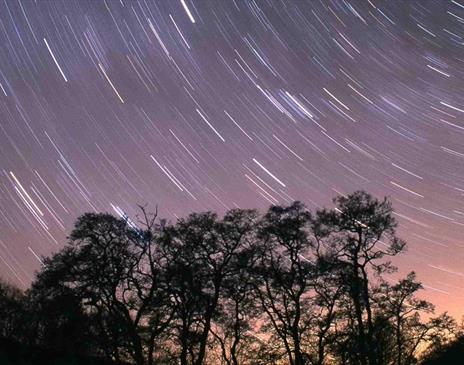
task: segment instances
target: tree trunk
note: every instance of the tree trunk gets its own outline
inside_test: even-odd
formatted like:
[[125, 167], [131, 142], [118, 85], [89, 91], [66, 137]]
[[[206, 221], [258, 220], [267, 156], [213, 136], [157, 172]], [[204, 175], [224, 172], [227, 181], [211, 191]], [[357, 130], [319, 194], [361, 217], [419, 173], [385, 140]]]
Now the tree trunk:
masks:
[[239, 302], [237, 299], [235, 302], [235, 312], [234, 333], [234, 339], [230, 352], [232, 363], [234, 365], [239, 365], [236, 352], [237, 351], [237, 347], [240, 340], [240, 328], [239, 307]]
[[207, 319], [206, 318], [205, 327], [201, 336], [200, 345], [197, 358], [195, 362], [195, 365], [203, 365], [204, 359], [206, 355], [206, 345], [208, 337], [208, 334], [210, 330], [211, 324], [211, 318]]
[[359, 279], [357, 256], [355, 256], [353, 264], [352, 282], [350, 286], [351, 288], [351, 295], [355, 309], [355, 312], [358, 330], [358, 343], [360, 354], [360, 359], [361, 365], [368, 365], [367, 359], [366, 338], [364, 328], [364, 324], [362, 316], [362, 310], [360, 298], [360, 277]]
[[137, 365], [145, 365], [145, 360], [144, 358], [142, 345], [139, 337], [138, 336], [134, 336], [133, 341], [134, 349], [133, 357], [136, 364]]
[[294, 365], [304, 365], [303, 359], [301, 351], [300, 337], [299, 334], [299, 323], [300, 313], [299, 306], [297, 306], [296, 311], [295, 319], [294, 319], [292, 327], [292, 336], [294, 348]]
[[377, 351], [380, 349], [374, 349], [374, 332], [373, 319], [371, 307], [370, 302], [368, 277], [364, 267], [361, 267], [362, 277], [363, 281], [362, 286], [362, 294], [366, 309], [367, 317], [367, 324], [368, 328], [367, 335], [367, 344], [368, 356], [370, 365], [375, 365], [378, 363], [377, 356]]
[[150, 342], [147, 351], [148, 352], [147, 357], [147, 365], [153, 365], [154, 363], [154, 356], [153, 356], [155, 344], [155, 336], [152, 332], [152, 334], [150, 337]]
[[397, 326], [396, 331], [397, 351], [397, 365], [402, 365], [402, 344], [401, 333], [401, 329], [400, 324], [401, 326], [401, 320], [399, 315], [397, 315]]
[[181, 365], [188, 365], [188, 328], [185, 322], [185, 320], [183, 320], [182, 327], [181, 336], [180, 334], [181, 346], [181, 350], [180, 359]]

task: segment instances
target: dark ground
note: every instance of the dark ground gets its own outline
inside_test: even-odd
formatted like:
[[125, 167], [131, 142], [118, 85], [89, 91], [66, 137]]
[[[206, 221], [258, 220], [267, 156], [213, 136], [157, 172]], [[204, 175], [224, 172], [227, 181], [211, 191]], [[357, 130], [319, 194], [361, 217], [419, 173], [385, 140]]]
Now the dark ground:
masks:
[[60, 352], [48, 349], [44, 349], [36, 347], [28, 347], [11, 340], [3, 338], [0, 338], [0, 365], [126, 365], [128, 364], [117, 363], [97, 358], [77, 356], [67, 353]]

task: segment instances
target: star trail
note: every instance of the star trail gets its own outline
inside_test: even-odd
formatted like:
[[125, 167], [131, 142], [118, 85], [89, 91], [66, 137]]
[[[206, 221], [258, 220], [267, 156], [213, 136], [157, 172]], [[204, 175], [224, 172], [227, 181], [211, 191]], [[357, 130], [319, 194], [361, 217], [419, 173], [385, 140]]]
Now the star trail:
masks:
[[266, 209], [269, 205], [301, 200], [311, 209], [331, 205], [331, 197], [359, 189], [391, 198], [400, 227], [399, 234], [408, 241], [408, 252], [396, 261], [403, 273], [416, 269], [426, 289], [425, 297], [454, 314], [462, 314], [464, 258], [464, 2], [456, 0], [418, 1], [333, 0], [293, 1], [183, 0], [161, 1], [35, 1], [5, 0], [0, 5], [0, 275], [25, 289], [41, 264], [41, 257], [61, 248], [78, 214], [89, 211], [104, 211], [135, 216], [138, 204], [157, 205], [161, 216], [174, 220], [193, 211], [215, 210], [221, 213], [234, 207]]

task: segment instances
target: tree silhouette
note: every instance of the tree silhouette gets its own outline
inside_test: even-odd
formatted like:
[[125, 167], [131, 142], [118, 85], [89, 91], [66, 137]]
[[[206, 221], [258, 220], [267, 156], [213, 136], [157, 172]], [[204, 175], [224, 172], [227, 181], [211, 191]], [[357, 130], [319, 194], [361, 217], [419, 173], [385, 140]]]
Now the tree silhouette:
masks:
[[[42, 288], [46, 290], [54, 288], [60, 299], [64, 290], [72, 291], [72, 296], [79, 298], [83, 307], [98, 323], [99, 335], [105, 337], [106, 352], [117, 359], [129, 356], [139, 365], [153, 363], [153, 350], [156, 337], [166, 328], [172, 316], [165, 292], [166, 288], [159, 265], [161, 259], [158, 255], [153, 231], [156, 227], [147, 218], [145, 230], [136, 228], [126, 219], [121, 219], [105, 214], [85, 214], [79, 218], [70, 236], [70, 245], [51, 258], [44, 261], [45, 268], [39, 275], [37, 283], [42, 282]], [[36, 284], [34, 292], [41, 291]]]
[[386, 256], [394, 256], [401, 252], [406, 243], [395, 236], [396, 223], [392, 213], [391, 204], [385, 199], [381, 202], [365, 192], [359, 191], [346, 197], [342, 196], [335, 198], [336, 208], [331, 210], [324, 209], [319, 211], [313, 222], [313, 231], [319, 247], [324, 244], [334, 264], [342, 267], [340, 280], [343, 286], [347, 287], [349, 297], [353, 305], [357, 334], [357, 346], [360, 356], [359, 358], [361, 365], [377, 365], [376, 344], [374, 334], [374, 323], [372, 289], [369, 278], [369, 269], [373, 270], [378, 275], [394, 270], [390, 262], [381, 260]]
[[236, 209], [229, 211], [221, 218], [212, 212], [194, 213], [173, 223], [158, 219], [157, 213], [149, 214], [142, 206], [136, 220], [104, 214], [87, 213], [78, 218], [67, 245], [50, 257], [43, 259], [44, 265], [27, 291], [23, 292], [0, 281], [0, 338], [13, 340], [25, 347], [78, 356], [96, 356], [117, 362], [126, 361], [139, 365], [171, 364], [192, 365], [281, 365], [414, 365], [425, 350], [429, 363], [443, 357], [445, 351], [457, 351], [462, 341], [455, 320], [445, 313], [435, 317], [433, 304], [417, 297], [422, 286], [413, 272], [395, 282], [390, 276], [396, 269], [388, 259], [404, 251], [405, 243], [396, 236], [396, 224], [390, 202], [386, 199], [378, 200], [363, 191], [334, 198], [335, 207], [311, 212], [299, 201], [286, 206], [271, 206], [263, 215], [254, 210]]
[[440, 365], [444, 364], [449, 365], [458, 365], [462, 364], [462, 362], [464, 351], [464, 338], [461, 334], [456, 338], [448, 342], [442, 346], [437, 347], [428, 352], [421, 363], [423, 365]]
[[262, 220], [259, 229], [259, 237], [262, 241], [261, 254], [262, 256], [256, 267], [257, 282], [256, 287], [256, 295], [262, 309], [267, 315], [268, 325], [283, 345], [289, 364], [294, 365], [303, 365], [305, 356], [301, 342], [308, 328], [307, 318], [305, 309], [308, 308], [310, 299], [307, 295], [315, 277], [315, 268], [313, 263], [310, 250], [312, 243], [308, 236], [307, 230], [310, 214], [301, 203], [297, 202], [287, 207], [272, 206]]
[[220, 301], [216, 318], [211, 333], [219, 344], [222, 361], [228, 365], [240, 365], [249, 355], [258, 340], [252, 332], [254, 324], [253, 317], [259, 314], [254, 303], [253, 288], [254, 281], [252, 268], [258, 259], [259, 251], [256, 245], [255, 229], [257, 217], [256, 211], [238, 210], [238, 209], [226, 214], [220, 227], [220, 233], [225, 238], [239, 243], [240, 248], [232, 258], [230, 262], [230, 271], [224, 280], [224, 293]]
[[25, 299], [23, 293], [16, 287], [0, 280], [0, 336], [6, 338], [22, 338], [22, 332], [24, 329], [21, 325], [21, 319], [25, 314]]
[[[213, 323], [219, 312], [220, 299], [227, 293], [231, 294], [230, 281], [240, 268], [240, 262], [245, 258], [250, 244], [248, 237], [253, 228], [256, 213], [252, 211], [240, 210], [231, 210], [220, 222], [214, 213], [192, 214], [185, 219], [182, 219], [165, 231], [163, 242], [167, 255], [170, 259], [167, 269], [171, 293], [176, 305], [176, 329], [180, 344], [180, 361], [182, 365], [192, 364], [197, 365], [204, 363], [209, 336], [213, 328]], [[233, 350], [235, 354], [237, 343]], [[237, 336], [235, 342], [240, 341]]]
[[91, 323], [91, 316], [85, 312], [80, 298], [74, 290], [56, 282], [56, 278], [51, 275], [51, 271], [45, 270], [40, 273], [30, 289], [27, 293], [27, 303], [30, 325], [26, 331], [29, 339], [33, 340], [28, 344], [37, 345], [49, 349], [84, 355], [91, 355], [96, 352], [94, 348], [95, 342], [92, 341], [95, 339]]
[[422, 289], [422, 285], [416, 280], [416, 274], [411, 271], [406, 278], [401, 280], [396, 285], [390, 285], [386, 282], [381, 285], [378, 299], [380, 308], [383, 310], [383, 315], [391, 319], [392, 327], [394, 334], [395, 342], [396, 364], [399, 365], [410, 363], [416, 349], [421, 341], [417, 341], [413, 332], [422, 327], [419, 312], [430, 313], [434, 310], [432, 304], [424, 300], [417, 299], [415, 296], [417, 291]]

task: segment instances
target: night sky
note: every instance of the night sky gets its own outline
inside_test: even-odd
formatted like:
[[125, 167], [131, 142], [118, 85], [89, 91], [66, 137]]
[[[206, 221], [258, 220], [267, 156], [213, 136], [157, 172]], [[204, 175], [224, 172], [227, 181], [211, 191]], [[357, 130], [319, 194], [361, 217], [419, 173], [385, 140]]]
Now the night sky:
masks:
[[359, 189], [391, 198], [400, 227], [399, 233], [409, 244], [408, 252], [396, 261], [401, 270], [390, 279], [416, 269], [426, 289], [425, 296], [457, 316], [464, 312], [464, 55], [464, 1], [414, 1], [256, 1], [220, 0], [104, 1], [30, 1], [6, 0], [0, 6], [0, 276], [24, 288], [30, 283], [42, 257], [62, 247], [77, 215], [91, 210], [134, 216], [138, 204], [158, 205], [160, 215], [174, 221], [192, 211], [216, 210], [220, 213], [235, 207], [265, 209], [272, 204], [283, 204], [302, 199], [311, 210], [330, 205], [332, 197]]

